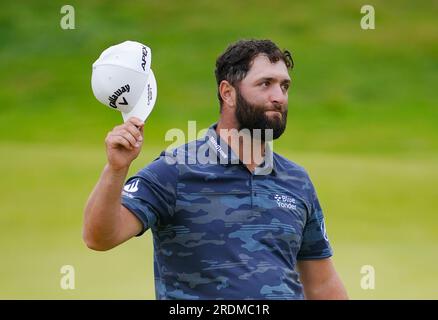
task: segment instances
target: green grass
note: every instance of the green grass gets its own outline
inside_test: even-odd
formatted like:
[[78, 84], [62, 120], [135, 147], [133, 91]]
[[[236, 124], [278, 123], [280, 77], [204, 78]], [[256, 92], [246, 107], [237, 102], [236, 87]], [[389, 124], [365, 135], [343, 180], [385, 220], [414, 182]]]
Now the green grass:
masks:
[[3, 107], [0, 111], [0, 139], [10, 141], [100, 143], [100, 137], [95, 133], [119, 121], [120, 115], [97, 102], [90, 89], [91, 65], [105, 47], [131, 38], [151, 45], [153, 52], [153, 68], [156, 74], [159, 88], [157, 107], [150, 119], [151, 139], [161, 140], [168, 128], [185, 126], [188, 119], [196, 120], [206, 127], [218, 114], [214, 69], [214, 61], [227, 44], [243, 37], [272, 38], [282, 47], [292, 50], [296, 64], [290, 96], [290, 116], [294, 129], [282, 140], [295, 150], [382, 153], [438, 153], [438, 115], [435, 89], [438, 78], [438, 28], [434, 11], [437, 7], [434, 1], [426, 1], [414, 6], [408, 1], [376, 2], [376, 30], [364, 31], [359, 28], [361, 1], [341, 1], [336, 5], [320, 1], [303, 4], [292, 4], [288, 1], [274, 1], [268, 5], [261, 1], [224, 1], [220, 5], [203, 1], [140, 2], [94, 1], [70, 3], [76, 7], [76, 30], [62, 30], [59, 26], [61, 1], [28, 1], [10, 3], [0, 14], [2, 48], [0, 52], [0, 95]]
[[[144, 150], [132, 169], [132, 173], [146, 164], [168, 145], [164, 140], [165, 131], [175, 127], [186, 130], [188, 120], [196, 120], [198, 129], [205, 128], [218, 118], [214, 65], [215, 60], [228, 44], [240, 38], [269, 38], [292, 51], [296, 66], [292, 74], [293, 82], [289, 97], [289, 119], [287, 132], [276, 144], [276, 150], [305, 166], [313, 178], [326, 213], [329, 235], [335, 250], [335, 262], [352, 298], [438, 298], [437, 288], [438, 182], [438, 99], [436, 93], [438, 78], [438, 25], [436, 21], [437, 1], [375, 1], [376, 30], [364, 31], [359, 28], [361, 0], [296, 2], [286, 1], [183, 1], [72, 1], [76, 11], [76, 29], [67, 31], [59, 28], [61, 1], [27, 1], [10, 2], [0, 12], [0, 169], [2, 180], [0, 187], [0, 298], [154, 298], [150, 235], [129, 242], [109, 252], [96, 253], [86, 249], [81, 240], [82, 210], [105, 162], [104, 139], [107, 131], [121, 122], [121, 115], [96, 102], [91, 90], [91, 65], [106, 47], [129, 39], [147, 43], [153, 50], [153, 67], [158, 83], [157, 105], [146, 125]], [[60, 268], [67, 263], [76, 267], [76, 290], [70, 292], [59, 289]], [[376, 290], [366, 292], [360, 288], [360, 267], [367, 263], [376, 268]]]

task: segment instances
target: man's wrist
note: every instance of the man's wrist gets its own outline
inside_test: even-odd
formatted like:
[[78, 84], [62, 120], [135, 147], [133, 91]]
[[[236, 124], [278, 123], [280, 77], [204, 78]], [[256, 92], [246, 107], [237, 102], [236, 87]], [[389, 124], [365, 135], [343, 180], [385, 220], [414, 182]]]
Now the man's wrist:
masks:
[[107, 163], [105, 167], [105, 171], [108, 171], [111, 175], [118, 176], [123, 176], [123, 178], [126, 176], [129, 170], [129, 165], [125, 167], [116, 167], [112, 165], [109, 163]]

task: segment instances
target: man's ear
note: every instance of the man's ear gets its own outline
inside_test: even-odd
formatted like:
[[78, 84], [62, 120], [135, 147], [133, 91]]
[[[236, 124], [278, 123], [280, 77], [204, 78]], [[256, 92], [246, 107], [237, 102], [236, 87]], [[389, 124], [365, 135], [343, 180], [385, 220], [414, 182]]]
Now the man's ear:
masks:
[[219, 86], [219, 92], [222, 98], [223, 102], [223, 104], [228, 106], [234, 108], [236, 104], [236, 92], [234, 87], [226, 80], [222, 80]]

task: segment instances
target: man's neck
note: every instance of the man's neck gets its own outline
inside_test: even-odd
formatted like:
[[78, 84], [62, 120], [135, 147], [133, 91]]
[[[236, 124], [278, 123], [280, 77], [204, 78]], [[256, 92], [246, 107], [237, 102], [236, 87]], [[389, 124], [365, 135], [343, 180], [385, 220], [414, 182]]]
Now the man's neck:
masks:
[[217, 125], [216, 132], [230, 147], [236, 155], [238, 155], [242, 163], [244, 163], [250, 172], [254, 172], [254, 169], [262, 163], [264, 159], [265, 151], [265, 145], [264, 141], [255, 140], [250, 136], [244, 136], [233, 134], [228, 134], [231, 132], [237, 132], [239, 127], [238, 121], [220, 119]]

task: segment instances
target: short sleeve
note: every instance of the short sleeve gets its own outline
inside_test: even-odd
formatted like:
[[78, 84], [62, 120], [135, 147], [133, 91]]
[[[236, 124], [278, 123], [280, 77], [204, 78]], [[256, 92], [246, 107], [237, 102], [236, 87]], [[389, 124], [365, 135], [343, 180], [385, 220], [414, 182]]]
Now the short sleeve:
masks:
[[132, 212], [141, 222], [143, 226], [142, 231], [137, 236], [141, 235], [150, 228], [154, 228], [165, 222], [173, 215], [176, 198], [176, 192], [177, 170], [175, 164], [168, 164], [163, 156], [161, 156], [136, 174], [128, 179], [125, 184], [122, 193], [122, 205]]
[[330, 257], [333, 255], [333, 251], [330, 245], [327, 235], [323, 213], [313, 184], [310, 181], [310, 194], [309, 192], [310, 202], [309, 215], [305, 225], [300, 250], [297, 257], [298, 260], [322, 259]]

